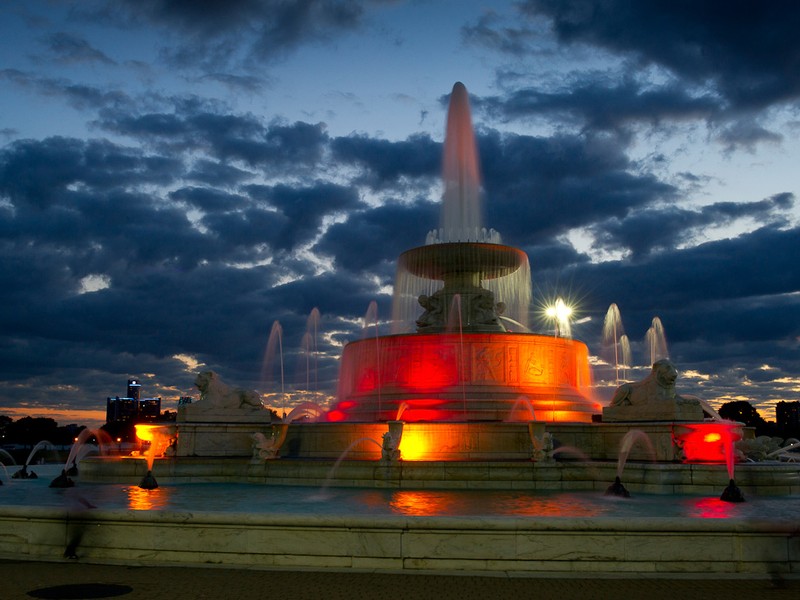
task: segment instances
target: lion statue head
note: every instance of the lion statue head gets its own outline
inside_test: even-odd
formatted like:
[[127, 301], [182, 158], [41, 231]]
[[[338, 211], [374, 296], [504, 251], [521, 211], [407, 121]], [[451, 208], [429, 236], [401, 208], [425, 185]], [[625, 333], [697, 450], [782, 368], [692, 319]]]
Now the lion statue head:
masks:
[[659, 386], [667, 389], [675, 387], [675, 383], [678, 375], [677, 371], [673, 364], [667, 359], [661, 359], [653, 363], [652, 372]]

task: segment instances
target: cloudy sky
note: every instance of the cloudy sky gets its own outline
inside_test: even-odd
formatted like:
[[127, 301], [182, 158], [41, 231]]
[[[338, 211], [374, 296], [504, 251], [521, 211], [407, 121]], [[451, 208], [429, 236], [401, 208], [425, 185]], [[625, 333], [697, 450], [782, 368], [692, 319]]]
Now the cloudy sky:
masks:
[[[639, 377], [651, 359], [643, 340], [654, 316], [664, 323], [670, 356], [680, 370], [679, 391], [700, 395], [715, 405], [734, 399], [748, 399], [770, 418], [775, 401], [800, 399], [800, 215], [797, 167], [800, 152], [800, 3], [793, 1], [686, 1], [260, 0], [1, 0], [0, 30], [0, 413], [55, 416], [61, 422], [90, 423], [109, 395], [124, 395], [127, 377], [140, 376], [147, 396], [163, 396], [165, 409], [193, 392], [194, 375], [211, 368], [227, 381], [270, 394], [281, 390], [275, 366], [263, 362], [273, 322], [283, 327], [284, 390], [334, 391], [341, 344], [361, 337], [364, 316], [373, 300], [386, 333], [396, 257], [438, 225], [441, 159], [447, 99], [454, 82], [463, 81], [470, 93], [484, 179], [487, 224], [530, 255], [535, 302], [530, 319], [536, 331], [549, 331], [540, 309], [559, 295], [577, 307], [573, 332], [603, 365], [602, 326], [609, 304], [618, 303]], [[303, 353], [312, 309], [320, 311], [315, 354]], [[608, 367], [595, 372], [601, 396], [612, 388]]]

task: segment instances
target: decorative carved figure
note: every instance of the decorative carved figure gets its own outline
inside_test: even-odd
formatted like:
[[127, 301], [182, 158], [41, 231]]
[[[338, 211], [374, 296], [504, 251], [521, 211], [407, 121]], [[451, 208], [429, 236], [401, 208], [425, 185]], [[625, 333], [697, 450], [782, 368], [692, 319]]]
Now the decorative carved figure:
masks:
[[424, 294], [419, 296], [418, 302], [425, 310], [416, 321], [419, 330], [423, 330], [433, 327], [444, 327], [445, 323], [443, 302], [440, 294], [438, 292], [429, 296]]
[[400, 451], [398, 447], [398, 442], [391, 433], [387, 431], [383, 434], [382, 439], [381, 460], [384, 462], [397, 462], [400, 458]]
[[536, 462], [554, 462], [553, 455], [554, 447], [552, 435], [548, 432], [544, 432], [540, 437], [532, 437], [532, 444], [533, 448], [532, 455], [532, 459]]
[[475, 298], [473, 305], [473, 313], [469, 322], [480, 325], [498, 325], [498, 314], [496, 311], [496, 306], [494, 300], [494, 294], [488, 290], [483, 290]]
[[654, 363], [650, 374], [641, 381], [623, 384], [617, 388], [609, 406], [603, 408], [603, 421], [701, 421], [704, 417], [702, 402], [696, 398], [680, 396], [676, 393], [675, 384], [677, 377], [677, 371], [669, 359], [661, 359]]
[[692, 405], [700, 405], [699, 401], [693, 398], [686, 398], [676, 394], [675, 387], [677, 376], [677, 370], [668, 359], [661, 359], [654, 363], [650, 375], [638, 382], [626, 383], [618, 387], [611, 401], [610, 406], [634, 406], [653, 403], [661, 403], [665, 402]]
[[279, 447], [275, 432], [274, 430], [269, 437], [260, 432], [257, 432], [252, 435], [253, 441], [253, 461], [259, 461], [268, 460], [276, 458]]
[[203, 371], [196, 377], [195, 384], [200, 392], [200, 399], [208, 408], [233, 409], [245, 408], [252, 409], [262, 409], [263, 405], [259, 394], [255, 391], [250, 391], [230, 386], [222, 382], [217, 374], [212, 371]]

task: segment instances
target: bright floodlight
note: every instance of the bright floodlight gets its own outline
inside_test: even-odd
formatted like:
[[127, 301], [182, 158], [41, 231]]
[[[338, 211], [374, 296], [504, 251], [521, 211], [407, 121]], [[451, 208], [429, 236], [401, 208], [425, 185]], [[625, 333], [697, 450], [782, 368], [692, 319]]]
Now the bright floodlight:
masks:
[[547, 317], [554, 319], [555, 325], [555, 335], [558, 337], [571, 337], [570, 317], [574, 310], [564, 302], [561, 298], [557, 298], [554, 304], [546, 309], [545, 313]]
[[560, 298], [558, 298], [553, 306], [546, 307], [546, 316], [560, 320], [564, 320], [568, 318], [572, 315], [573, 309], [569, 306]]

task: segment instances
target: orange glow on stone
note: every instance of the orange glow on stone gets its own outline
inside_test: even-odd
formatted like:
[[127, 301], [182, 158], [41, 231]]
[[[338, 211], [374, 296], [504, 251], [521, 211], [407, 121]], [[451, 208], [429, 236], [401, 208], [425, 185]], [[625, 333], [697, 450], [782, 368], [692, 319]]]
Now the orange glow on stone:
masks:
[[420, 432], [407, 427], [404, 431], [400, 447], [401, 456], [403, 460], [414, 461], [424, 460], [428, 450], [428, 438]]

